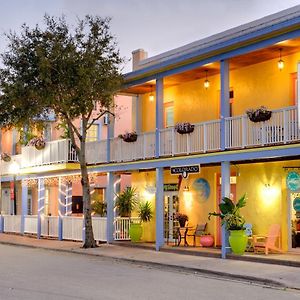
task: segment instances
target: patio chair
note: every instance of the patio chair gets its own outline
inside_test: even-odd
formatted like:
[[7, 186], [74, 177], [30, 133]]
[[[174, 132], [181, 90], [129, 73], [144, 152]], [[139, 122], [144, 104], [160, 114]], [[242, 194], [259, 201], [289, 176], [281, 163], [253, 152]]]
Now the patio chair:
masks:
[[[278, 224], [272, 224], [269, 229], [267, 236], [263, 236], [253, 235], [253, 244], [254, 252], [257, 253], [260, 251], [264, 252], [267, 256], [270, 250], [281, 252], [283, 251], [280, 248], [280, 225]], [[278, 245], [277, 247], [277, 243], [278, 241]]]
[[196, 228], [192, 229], [190, 229], [187, 233], [187, 237], [192, 236], [193, 238], [193, 245], [195, 248], [196, 244], [196, 237], [199, 237], [205, 234], [206, 229], [207, 225], [207, 223], [203, 223], [205, 224], [197, 224]]

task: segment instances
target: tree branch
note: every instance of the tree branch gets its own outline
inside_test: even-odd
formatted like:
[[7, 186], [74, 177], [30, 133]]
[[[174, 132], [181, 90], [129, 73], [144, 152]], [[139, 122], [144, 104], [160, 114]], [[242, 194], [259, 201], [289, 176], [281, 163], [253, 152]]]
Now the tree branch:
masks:
[[107, 110], [106, 110], [101, 113], [95, 118], [93, 118], [93, 119], [87, 126], [87, 130], [98, 120], [104, 115], [107, 113], [113, 116], [114, 118], [115, 116], [115, 114]]

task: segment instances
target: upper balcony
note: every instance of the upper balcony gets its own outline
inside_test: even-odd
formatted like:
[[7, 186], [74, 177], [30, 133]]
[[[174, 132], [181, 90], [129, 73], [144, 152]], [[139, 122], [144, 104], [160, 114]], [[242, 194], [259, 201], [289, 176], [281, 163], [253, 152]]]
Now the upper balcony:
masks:
[[[113, 138], [109, 140], [110, 148], [107, 140], [92, 142], [87, 143], [87, 151], [86, 155], [88, 164], [98, 164], [112, 162], [127, 162], [139, 160], [151, 159], [157, 157], [161, 157], [184, 156], [209, 152], [216, 152], [221, 150], [221, 139], [220, 128], [221, 120], [217, 120], [207, 122], [195, 123], [193, 132], [189, 134], [179, 134], [174, 127], [159, 130], [159, 147], [156, 147], [156, 135], [155, 131], [139, 134], [135, 142], [126, 142], [119, 138]], [[269, 121], [255, 123], [249, 120], [247, 115], [225, 118], [225, 150], [241, 149], [257, 147], [280, 145], [298, 142], [300, 141], [300, 131], [298, 125], [298, 119], [297, 108], [293, 106], [272, 111], [272, 117]], [[12, 166], [14, 162], [18, 163], [22, 172], [26, 173], [27, 168], [66, 163], [76, 163], [78, 160], [69, 140], [58, 140], [56, 141], [48, 142], [43, 150], [38, 150], [31, 146], [23, 147], [20, 155], [13, 156], [11, 162], [1, 162], [1, 174], [14, 174]], [[107, 161], [107, 149], [110, 149], [110, 161]], [[156, 153], [156, 149], [159, 149], [159, 153]]]

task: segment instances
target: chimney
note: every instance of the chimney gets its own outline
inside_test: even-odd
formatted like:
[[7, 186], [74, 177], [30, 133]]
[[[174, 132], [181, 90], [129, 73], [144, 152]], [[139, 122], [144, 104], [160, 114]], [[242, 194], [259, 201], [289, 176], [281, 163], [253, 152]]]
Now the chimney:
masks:
[[138, 49], [133, 51], [132, 52], [132, 70], [134, 71], [139, 69], [139, 62], [147, 58], [148, 57], [148, 53], [144, 50], [142, 49]]

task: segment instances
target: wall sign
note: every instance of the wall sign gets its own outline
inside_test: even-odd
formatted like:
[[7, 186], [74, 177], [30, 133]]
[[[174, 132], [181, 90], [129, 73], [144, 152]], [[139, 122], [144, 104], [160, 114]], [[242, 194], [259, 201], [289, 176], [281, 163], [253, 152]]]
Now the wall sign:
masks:
[[298, 197], [296, 197], [293, 201], [293, 207], [296, 212], [300, 212], [300, 198]]
[[170, 191], [179, 191], [178, 184], [176, 183], [171, 183], [167, 184], [164, 184], [164, 190], [165, 192]]
[[300, 176], [297, 172], [293, 171], [292, 171], [290, 172], [289, 172], [286, 179], [286, 183], [289, 190], [294, 191], [296, 191], [300, 189]]
[[186, 166], [170, 167], [171, 175], [182, 175], [183, 178], [187, 178], [189, 174], [201, 173], [200, 172], [200, 165], [188, 165]]

